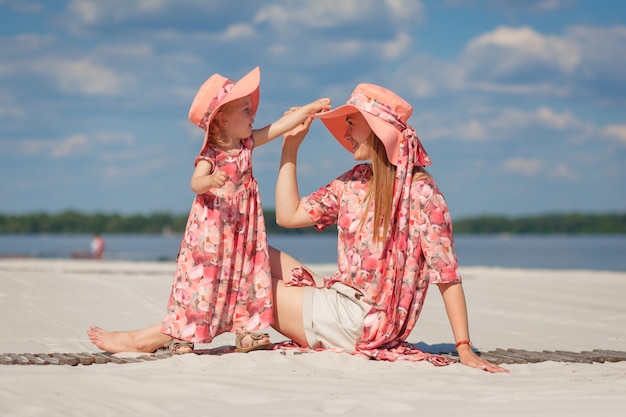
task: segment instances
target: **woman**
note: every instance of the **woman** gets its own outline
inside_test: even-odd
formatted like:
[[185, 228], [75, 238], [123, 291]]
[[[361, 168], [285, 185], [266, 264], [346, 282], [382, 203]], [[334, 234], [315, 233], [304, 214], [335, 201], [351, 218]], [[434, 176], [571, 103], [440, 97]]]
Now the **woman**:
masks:
[[[367, 164], [360, 164], [311, 195], [301, 199], [298, 192], [296, 172], [297, 153], [310, 125], [311, 119], [285, 136], [276, 190], [276, 219], [281, 226], [290, 228], [312, 226], [322, 229], [331, 224], [338, 224], [338, 272], [325, 279], [313, 276], [309, 270], [288, 255], [270, 248], [270, 257], [274, 295], [274, 328], [301, 346], [315, 348], [335, 348], [377, 359], [429, 360], [436, 364], [445, 359], [421, 352], [405, 342], [421, 311], [429, 283], [438, 284], [451, 325], [461, 363], [490, 372], [509, 372], [481, 358], [473, 352], [470, 340], [465, 299], [453, 244], [450, 216], [442, 194], [424, 167], [430, 164], [430, 159], [407, 121], [412, 112], [412, 106], [391, 91], [372, 84], [359, 84], [345, 106], [317, 115], [337, 140], [352, 153], [357, 161], [372, 161]], [[168, 341], [155, 326], [133, 332], [109, 332], [93, 327], [90, 336], [95, 344], [106, 350], [107, 345], [151, 352]]]

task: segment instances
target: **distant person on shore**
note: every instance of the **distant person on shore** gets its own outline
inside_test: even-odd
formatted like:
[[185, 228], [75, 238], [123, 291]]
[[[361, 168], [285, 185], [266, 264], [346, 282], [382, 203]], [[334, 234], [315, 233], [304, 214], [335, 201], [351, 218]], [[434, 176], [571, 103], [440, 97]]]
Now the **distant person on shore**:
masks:
[[[165, 319], [157, 328], [167, 338], [171, 338], [166, 344], [171, 353], [179, 354], [192, 352], [194, 343], [210, 343], [216, 336], [226, 332], [235, 332], [235, 347], [240, 353], [271, 346], [269, 334], [259, 331], [273, 325], [273, 306], [272, 283], [265, 225], [257, 182], [252, 173], [252, 150], [284, 134], [303, 122], [313, 114], [330, 108], [330, 99], [320, 99], [287, 112], [276, 121], [260, 129], [252, 129], [259, 102], [260, 71], [258, 67], [236, 82], [218, 74], [212, 75], [199, 89], [189, 111], [189, 121], [205, 130], [204, 142], [194, 162], [195, 168], [190, 181], [191, 188], [197, 195], [192, 205], [177, 259], [177, 266]], [[98, 329], [92, 327], [89, 333], [92, 341], [103, 350], [112, 349], [96, 337]]]
[[74, 251], [70, 253], [71, 258], [76, 259], [103, 259], [104, 255], [105, 247], [105, 242], [103, 236], [98, 232], [94, 232], [89, 247], [89, 251]]
[[[316, 276], [302, 264], [285, 253], [270, 248], [274, 301], [274, 328], [300, 346], [316, 349], [335, 349], [378, 360], [427, 360], [436, 364], [450, 364], [446, 358], [421, 351], [406, 341], [418, 319], [430, 284], [436, 285], [442, 297], [460, 361], [464, 365], [495, 373], [508, 371], [480, 357], [473, 351], [469, 330], [466, 303], [454, 247], [451, 218], [443, 195], [425, 168], [431, 161], [414, 130], [407, 122], [412, 113], [412, 106], [390, 90], [371, 84], [359, 84], [344, 106], [317, 115], [332, 134], [360, 163], [315, 192], [303, 198], [299, 196], [296, 169], [298, 150], [308, 131], [311, 118], [285, 135], [276, 188], [276, 221], [282, 227], [295, 228], [314, 226], [320, 230], [335, 223], [338, 229], [338, 271], [326, 279]], [[95, 327], [90, 330], [90, 339], [99, 347], [108, 346], [114, 351], [134, 351], [153, 352], [167, 342], [153, 325], [140, 330], [109, 332]]]
[[104, 254], [105, 246], [105, 240], [99, 232], [95, 232], [92, 238], [90, 245], [90, 252], [91, 258], [98, 259], [102, 259]]

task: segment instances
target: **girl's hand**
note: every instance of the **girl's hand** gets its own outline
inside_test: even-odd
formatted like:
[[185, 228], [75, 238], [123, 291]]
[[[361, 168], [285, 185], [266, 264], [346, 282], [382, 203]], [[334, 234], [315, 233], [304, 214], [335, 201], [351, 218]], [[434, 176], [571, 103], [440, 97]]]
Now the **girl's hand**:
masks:
[[298, 110], [301, 107], [299, 106], [295, 106], [293, 107], [292, 107], [288, 110], [284, 112], [284, 116], [294, 112]]
[[494, 373], [508, 373], [510, 371], [497, 365], [493, 364], [486, 360], [476, 355], [470, 346], [465, 345], [458, 348], [460, 362], [464, 365], [482, 370], [487, 372]]
[[309, 106], [311, 110], [311, 114], [317, 113], [323, 111], [329, 110], [331, 106], [331, 102], [330, 98], [321, 98], [313, 102], [308, 105]]
[[208, 176], [211, 180], [212, 184], [210, 188], [219, 188], [223, 187], [228, 179], [228, 174], [222, 171], [217, 171], [213, 174]]

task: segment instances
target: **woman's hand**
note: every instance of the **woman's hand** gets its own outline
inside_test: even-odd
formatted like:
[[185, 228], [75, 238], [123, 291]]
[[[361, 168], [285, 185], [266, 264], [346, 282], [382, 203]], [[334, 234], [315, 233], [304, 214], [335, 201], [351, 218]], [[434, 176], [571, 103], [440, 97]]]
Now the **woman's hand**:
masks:
[[298, 148], [308, 133], [312, 121], [312, 117], [308, 117], [305, 121], [286, 133], [284, 135], [283, 146], [292, 146], [296, 149]]
[[494, 373], [508, 373], [510, 371], [497, 365], [491, 363], [475, 354], [471, 346], [467, 345], [463, 345], [456, 349], [459, 355], [460, 362], [464, 365], [482, 370], [487, 372]]

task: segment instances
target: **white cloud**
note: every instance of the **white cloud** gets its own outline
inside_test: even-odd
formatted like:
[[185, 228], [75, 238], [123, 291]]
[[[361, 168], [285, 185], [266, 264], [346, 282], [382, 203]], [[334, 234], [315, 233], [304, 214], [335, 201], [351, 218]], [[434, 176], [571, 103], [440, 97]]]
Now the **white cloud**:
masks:
[[255, 23], [267, 23], [276, 28], [286, 27], [317, 28], [327, 28], [341, 25], [350, 22], [376, 21], [382, 18], [389, 18], [394, 21], [409, 21], [416, 23], [423, 21], [424, 8], [421, 1], [387, 0], [383, 1], [371, 0], [321, 0], [296, 3], [288, 0], [284, 0], [261, 6], [254, 19]]
[[91, 51], [90, 55], [100, 57], [107, 57], [118, 60], [123, 60], [130, 59], [141, 60], [153, 58], [155, 54], [154, 48], [154, 44], [143, 43], [139, 42], [140, 43], [124, 44], [105, 44]]
[[136, 0], [129, 2], [125, 0], [109, 0], [105, 1], [91, 0], [71, 0], [68, 5], [68, 9], [81, 23], [89, 25], [98, 24], [104, 20], [120, 21], [132, 16], [162, 12], [167, 4], [166, 0]]
[[538, 119], [543, 122], [548, 126], [558, 129], [574, 128], [580, 125], [572, 113], [568, 111], [559, 114], [555, 112], [549, 108], [545, 107], [540, 107], [536, 112]]
[[581, 58], [581, 64], [576, 79], [572, 80], [578, 89], [586, 94], [590, 92], [596, 100], [616, 100], [623, 103], [626, 95], [626, 54], [626, 25], [616, 26], [609, 27], [576, 26], [566, 31], [566, 37], [576, 44], [580, 52]]
[[[134, 144], [134, 135], [123, 132], [100, 132], [91, 135], [81, 134], [76, 134], [60, 139], [54, 140], [26, 139], [3, 144], [6, 149], [4, 152], [13, 153], [20, 155], [41, 156], [51, 155], [53, 159], [59, 159], [71, 156], [83, 154], [91, 150], [106, 147], [112, 145], [119, 150], [118, 156], [128, 152], [127, 149]], [[121, 149], [119, 145], [125, 145]]]
[[44, 9], [39, 1], [21, 0], [0, 0], [0, 6], [6, 6], [11, 9], [18, 12], [32, 14], [40, 12]]
[[468, 123], [458, 126], [456, 135], [459, 139], [464, 140], [475, 140], [481, 141], [489, 138], [482, 123], [476, 120], [470, 120]]
[[87, 137], [82, 134], [76, 134], [60, 140], [36, 140], [28, 139], [13, 143], [11, 147], [15, 149], [18, 154], [46, 156], [46, 155], [50, 155], [55, 159], [62, 158], [77, 152], [83, 152], [87, 146], [88, 142]]
[[559, 113], [547, 107], [541, 107], [534, 110], [522, 110], [514, 108], [507, 108], [502, 110], [488, 122], [489, 127], [506, 130], [537, 127], [546, 127], [559, 130], [574, 130], [580, 128], [583, 123], [576, 118], [571, 112], [567, 111]]
[[132, 79], [128, 76], [120, 76], [113, 70], [95, 62], [88, 58], [78, 59], [63, 59], [55, 57], [47, 57], [31, 62], [30, 69], [35, 73], [52, 78], [61, 90], [70, 93], [75, 93], [89, 95], [116, 95], [125, 91], [128, 86], [132, 83]]
[[395, 39], [384, 43], [382, 55], [388, 59], [395, 59], [401, 56], [408, 51], [412, 44], [412, 38], [408, 34], [404, 33], [398, 33]]
[[626, 144], [626, 125], [622, 124], [614, 124], [606, 126], [603, 130], [604, 135], [611, 138], [616, 139], [621, 143]]
[[146, 158], [141, 158], [142, 154], [137, 154], [136, 161], [130, 164], [124, 165], [109, 165], [104, 168], [102, 172], [104, 177], [108, 180], [112, 180], [137, 177], [144, 177], [151, 173], [158, 172], [162, 172], [164, 168], [170, 165], [170, 161], [166, 158], [155, 158], [147, 160]]
[[471, 90], [477, 90], [482, 92], [495, 93], [518, 95], [534, 95], [557, 96], [565, 96], [572, 92], [570, 88], [557, 85], [550, 82], [542, 82], [530, 84], [526, 83], [509, 82], [505, 83], [499, 82], [475, 82], [467, 83], [466, 87]]
[[[553, 36], [544, 36], [529, 27], [512, 28], [503, 26], [476, 38], [467, 45], [465, 54], [470, 57], [478, 57], [489, 60], [488, 65], [495, 65], [491, 72], [496, 75], [501, 75], [515, 69], [519, 66], [534, 62], [541, 63], [551, 67], [555, 67], [564, 72], [572, 72], [580, 63], [580, 58], [577, 47], [569, 40]], [[488, 59], [490, 55], [498, 59]]]
[[578, 179], [578, 175], [573, 171], [565, 164], [564, 163], [560, 163], [556, 165], [556, 166], [553, 170], [552, 174], [556, 177], [565, 179], [570, 180], [574, 180]]
[[243, 23], [234, 24], [229, 26], [224, 33], [220, 36], [222, 40], [230, 40], [244, 38], [249, 38], [255, 36], [256, 33], [254, 27], [248, 24]]
[[[99, 7], [97, 2], [90, 0], [72, 0], [67, 8], [74, 13], [77, 18], [84, 23], [90, 24], [95, 23], [102, 14]], [[102, 3], [100, 1], [100, 6]]]
[[[53, 48], [57, 40], [54, 36], [34, 34], [29, 33], [27, 34], [22, 34], [11, 37], [5, 37], [0, 44], [0, 56], [7, 57], [22, 56], [38, 52], [47, 48]], [[3, 59], [0, 63], [0, 74], [3, 73], [2, 68], [10, 64], [10, 63]]]
[[568, 110], [560, 113], [546, 107], [542, 107], [534, 110], [522, 110], [514, 108], [505, 108], [501, 109], [485, 108], [475, 112], [468, 121], [461, 121], [451, 126], [444, 126], [444, 122], [435, 117], [428, 120], [422, 119], [420, 125], [429, 125], [436, 126], [427, 131], [427, 138], [432, 139], [439, 137], [447, 137], [452, 139], [476, 141], [495, 140], [515, 140], [521, 133], [529, 130], [534, 131], [539, 128], [563, 131], [565, 135], [585, 133], [585, 137], [594, 130], [591, 126], [584, 129], [584, 123], [577, 119]]
[[609, 104], [616, 102], [623, 102], [626, 94], [626, 73], [622, 70], [626, 65], [626, 26], [599, 27], [581, 25], [564, 29], [562, 35], [546, 35], [531, 27], [516, 27], [502, 26], [481, 35], [469, 41], [457, 64], [463, 73], [462, 89], [494, 93], [524, 95], [542, 95], [562, 98], [579, 97]]
[[[367, 0], [363, 1], [355, 0], [345, 0], [340, 2], [333, 0], [320, 0], [313, 2], [303, 2], [294, 7], [294, 4], [290, 2], [280, 1], [270, 4], [264, 5], [257, 13], [254, 19], [255, 23], [268, 23], [274, 27], [281, 27], [285, 26], [322, 28], [335, 26], [342, 21], [356, 19], [362, 10], [369, 7], [371, 2]], [[363, 7], [359, 7], [360, 3]]]
[[414, 97], [421, 98], [425, 98], [430, 96], [435, 93], [435, 89], [433, 84], [427, 77], [415, 76], [407, 80], [407, 92], [410, 92]]
[[94, 143], [101, 144], [121, 144], [130, 145], [134, 143], [135, 139], [133, 134], [125, 132], [100, 132], [95, 134], [93, 139]]
[[535, 10], [544, 12], [557, 10], [572, 3], [570, 1], [556, 0], [539, 0], [534, 6]]
[[502, 165], [502, 169], [505, 173], [512, 174], [521, 174], [525, 176], [534, 176], [540, 173], [543, 167], [543, 162], [538, 159], [534, 159], [512, 158], [504, 161]]
[[79, 152], [85, 149], [87, 145], [87, 136], [80, 134], [74, 135], [56, 143], [52, 149], [52, 156], [55, 158], [59, 158], [67, 156], [74, 153]]
[[516, 12], [523, 11], [538, 13], [542, 13], [551, 12], [571, 7], [575, 0], [526, 0], [522, 1], [508, 0], [488, 0], [487, 5], [501, 10], [506, 13], [512, 11]]

